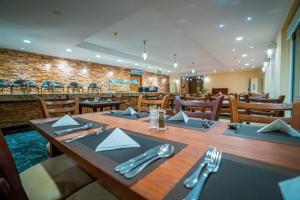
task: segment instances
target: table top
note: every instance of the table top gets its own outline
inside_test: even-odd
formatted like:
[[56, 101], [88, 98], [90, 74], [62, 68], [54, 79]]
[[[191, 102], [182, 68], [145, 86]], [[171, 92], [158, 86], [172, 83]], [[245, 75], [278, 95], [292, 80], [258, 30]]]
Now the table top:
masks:
[[110, 105], [114, 105], [122, 103], [119, 101], [100, 101], [96, 102], [92, 101], [84, 101], [79, 103], [81, 106], [92, 106], [90, 105], [95, 106]]
[[81, 118], [108, 124], [108, 128], [117, 127], [137, 132], [141, 134], [187, 144], [185, 148], [169, 159], [137, 182], [130, 186], [121, 183], [105, 172], [105, 163], [101, 162], [93, 156], [87, 154], [84, 150], [71, 145], [67, 145], [63, 140], [93, 131], [91, 130], [82, 131], [67, 135], [54, 137], [40, 129], [37, 124], [51, 121], [55, 118], [48, 119], [32, 120], [29, 122], [34, 128], [48, 139], [48, 140], [73, 159], [82, 167], [102, 182], [102, 184], [123, 199], [163, 199], [177, 183], [191, 168], [201, 157], [206, 151], [209, 146], [215, 146], [223, 150], [223, 152], [248, 158], [293, 169], [300, 169], [300, 147], [276, 143], [222, 135], [227, 128], [227, 123], [220, 122], [214, 127], [205, 132], [201, 132], [194, 130], [168, 126], [168, 130], [161, 132], [156, 130], [150, 129], [149, 123], [144, 121], [146, 119], [131, 120], [112, 117], [96, 113], [89, 113], [87, 114], [77, 115]]

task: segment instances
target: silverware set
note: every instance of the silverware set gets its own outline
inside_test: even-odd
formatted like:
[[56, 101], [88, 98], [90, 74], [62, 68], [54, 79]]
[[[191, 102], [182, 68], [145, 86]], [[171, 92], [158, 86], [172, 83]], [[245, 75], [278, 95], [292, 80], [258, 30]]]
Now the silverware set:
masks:
[[136, 176], [152, 163], [162, 158], [166, 158], [171, 157], [174, 153], [174, 146], [170, 144], [162, 144], [164, 145], [159, 145], [154, 147], [140, 155], [127, 161], [116, 166], [114, 170], [118, 173], [129, 179], [134, 177]]
[[101, 127], [94, 133], [88, 133], [84, 134], [71, 138], [64, 141], [65, 142], [67, 143], [72, 142], [85, 137], [92, 135], [98, 135], [104, 132], [103, 127]]
[[198, 200], [200, 196], [206, 181], [210, 174], [218, 171], [221, 160], [222, 155], [222, 151], [218, 149], [215, 147], [209, 147], [207, 151], [205, 156], [199, 166], [191, 176], [187, 178], [184, 182], [185, 187], [192, 189], [188, 195], [183, 199], [185, 200]]
[[85, 130], [89, 129], [93, 127], [93, 123], [87, 123], [86, 125], [79, 127], [66, 129], [58, 131], [53, 132], [57, 135], [60, 135], [70, 133], [74, 131], [81, 130]]
[[203, 128], [210, 128], [210, 125], [211, 127], [214, 123], [214, 121], [210, 120], [202, 120], [200, 123], [200, 127]]

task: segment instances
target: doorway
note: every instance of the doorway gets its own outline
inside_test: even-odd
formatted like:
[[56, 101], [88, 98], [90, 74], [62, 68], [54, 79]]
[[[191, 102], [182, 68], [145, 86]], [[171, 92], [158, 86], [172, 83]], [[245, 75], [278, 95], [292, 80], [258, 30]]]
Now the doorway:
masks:
[[132, 74], [130, 78], [131, 82], [135, 80], [139, 83], [137, 84], [130, 84], [130, 91], [133, 92], [138, 92], [139, 85], [140, 86], [142, 86], [142, 76], [133, 75]]

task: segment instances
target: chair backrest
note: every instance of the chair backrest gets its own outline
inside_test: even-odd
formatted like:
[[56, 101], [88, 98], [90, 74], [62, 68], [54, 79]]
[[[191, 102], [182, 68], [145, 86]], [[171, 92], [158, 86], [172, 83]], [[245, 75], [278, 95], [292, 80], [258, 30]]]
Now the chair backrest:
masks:
[[175, 113], [177, 113], [181, 111], [183, 106], [187, 108], [190, 107], [196, 108], [198, 107], [200, 111], [202, 107], [203, 108], [205, 109], [208, 108], [210, 109], [210, 112], [193, 112], [185, 111], [186, 114], [190, 117], [194, 117], [212, 120], [218, 121], [219, 120], [220, 112], [222, 106], [223, 96], [215, 97], [217, 98], [213, 101], [205, 102], [198, 101], [200, 102], [188, 101], [184, 101], [178, 96], [177, 95], [175, 102]]
[[168, 104], [170, 96], [169, 94], [166, 95], [162, 98], [164, 99], [156, 100], [144, 99], [144, 96], [142, 95], [139, 96], [138, 101], [138, 112], [142, 112], [143, 110], [143, 105], [156, 105], [160, 107], [162, 109], [167, 109]]
[[207, 95], [203, 95], [205, 96], [185, 96], [184, 99], [186, 101], [190, 100], [201, 101], [208, 101], [209, 100], [209, 96]]
[[67, 114], [76, 115], [74, 114], [79, 114], [79, 102], [78, 98], [77, 98], [73, 100], [63, 100], [45, 101], [43, 98], [39, 97], [38, 98], [39, 104], [44, 118], [47, 118], [62, 115]]
[[[286, 103], [279, 104], [267, 103], [255, 103], [237, 102], [236, 98], [232, 96], [230, 97], [231, 117], [231, 122], [235, 123], [244, 122], [270, 123], [276, 120], [277, 119], [281, 119], [285, 121], [286, 123], [291, 124], [293, 128], [298, 129], [300, 129], [300, 120], [299, 122], [300, 114], [300, 102], [296, 102], [292, 104]], [[266, 113], [271, 112], [283, 112], [286, 111], [292, 111], [292, 117], [276, 117], [268, 115], [262, 115], [261, 113], [266, 112]], [[252, 114], [251, 111], [253, 111], [253, 113], [258, 112], [260, 113], [259, 115], [255, 114]], [[249, 111], [247, 112], [243, 112], [243, 110]]]
[[266, 99], [261, 99], [257, 98], [251, 99], [250, 97], [249, 101], [252, 102], [268, 103], [283, 103], [285, 98], [285, 95], [282, 95], [277, 98], [271, 99], [270, 98]]
[[18, 173], [13, 159], [10, 151], [5, 141], [5, 139], [1, 131], [0, 132], [0, 199], [14, 200], [18, 199], [19, 200], [27, 200], [28, 198], [23, 187]]

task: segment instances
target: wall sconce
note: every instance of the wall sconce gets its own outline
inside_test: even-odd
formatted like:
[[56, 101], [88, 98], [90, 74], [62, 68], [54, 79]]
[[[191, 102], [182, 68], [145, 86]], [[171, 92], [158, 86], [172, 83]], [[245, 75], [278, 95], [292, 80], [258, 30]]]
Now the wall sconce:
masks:
[[204, 82], [207, 83], [211, 80], [210, 79], [207, 75], [204, 77]]
[[49, 71], [51, 67], [51, 63], [50, 65], [47, 61], [44, 63], [44, 69], [45, 67], [46, 71]]
[[88, 72], [87, 67], [82, 67], [81, 70], [82, 75], [83, 74], [87, 74], [87, 70]]
[[107, 74], [108, 77], [111, 77], [115, 74], [111, 71], [109, 71]]

